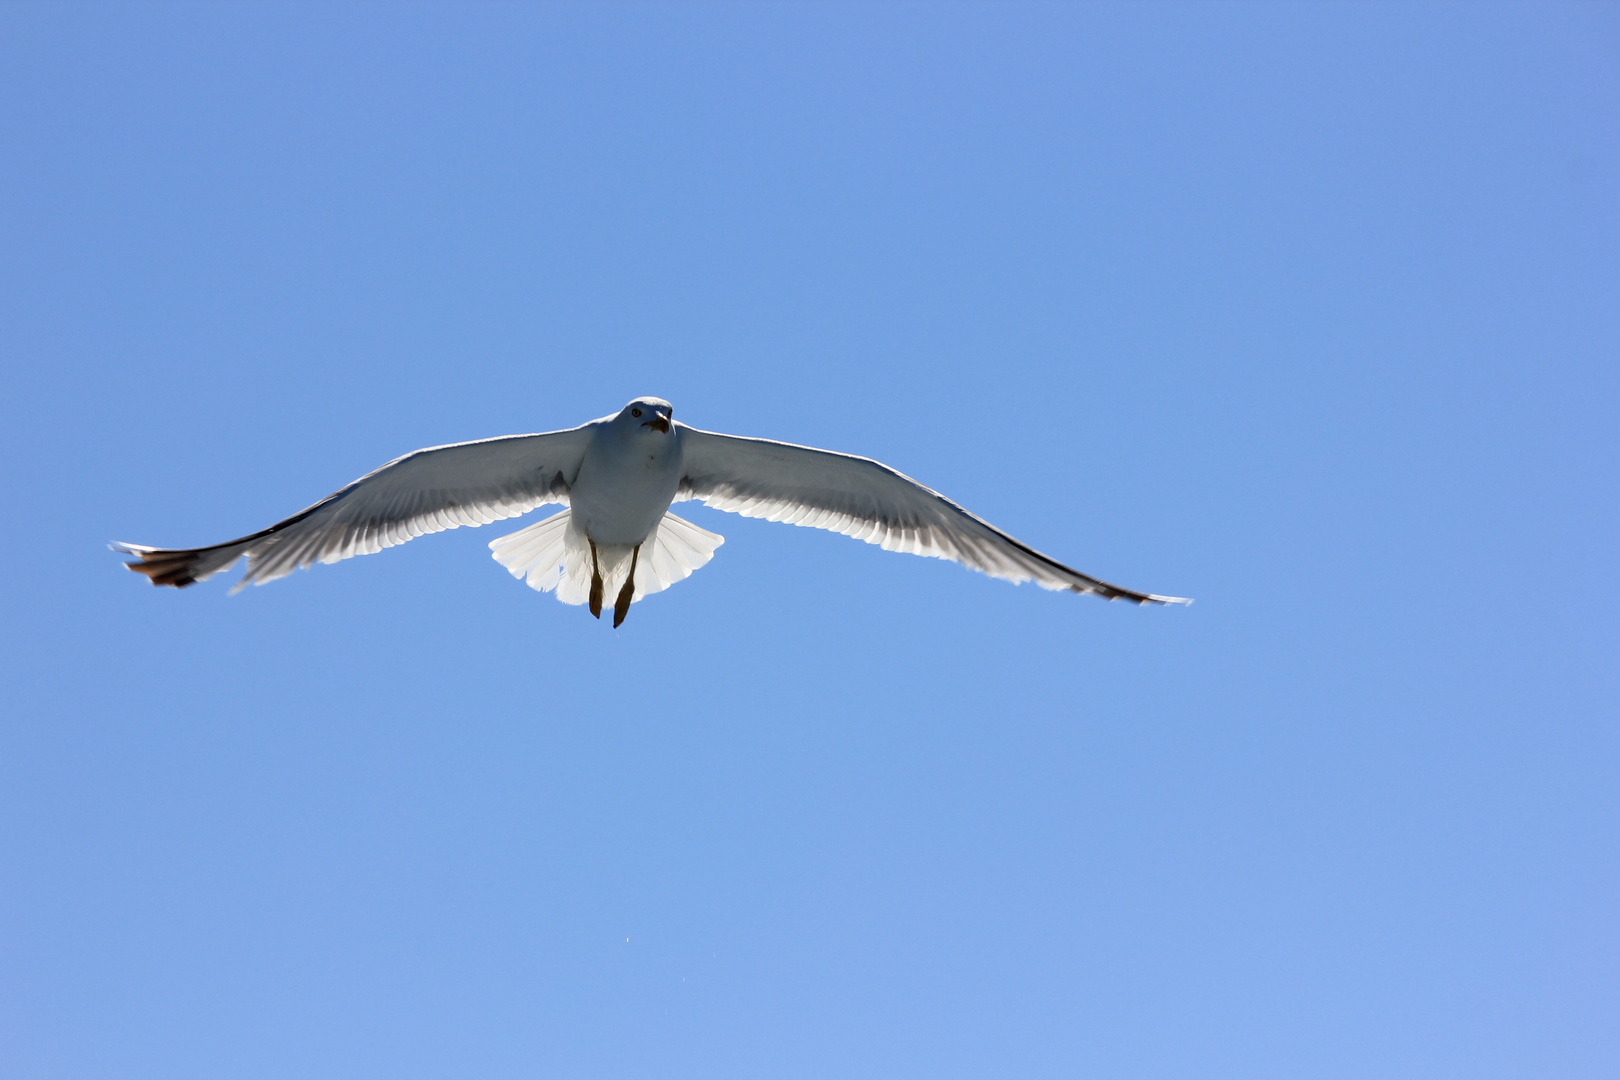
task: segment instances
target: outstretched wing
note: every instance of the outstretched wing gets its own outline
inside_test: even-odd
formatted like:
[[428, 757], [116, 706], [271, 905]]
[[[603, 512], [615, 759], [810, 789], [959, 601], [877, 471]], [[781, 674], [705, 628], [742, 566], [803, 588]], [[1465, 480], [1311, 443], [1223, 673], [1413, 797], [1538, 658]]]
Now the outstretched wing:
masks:
[[1139, 603], [1191, 603], [1183, 598], [1139, 593], [1090, 577], [1043, 555], [936, 492], [875, 460], [768, 440], [715, 434], [680, 425], [686, 471], [676, 499], [697, 499], [714, 508], [746, 516], [835, 531], [892, 550], [952, 560], [980, 572], [1016, 583], [1030, 580], [1047, 589], [1087, 593]]
[[546, 503], [567, 502], [570, 484], [576, 475], [593, 425], [578, 428], [543, 434], [500, 437], [418, 450], [384, 465], [293, 516], [250, 536], [200, 549], [163, 549], [131, 544], [113, 544], [113, 549], [140, 557], [128, 568], [147, 575], [155, 585], [187, 586], [221, 572], [245, 554], [249, 569], [233, 591], [250, 583], [262, 584], [318, 562], [330, 563], [392, 547], [428, 533], [515, 517]]

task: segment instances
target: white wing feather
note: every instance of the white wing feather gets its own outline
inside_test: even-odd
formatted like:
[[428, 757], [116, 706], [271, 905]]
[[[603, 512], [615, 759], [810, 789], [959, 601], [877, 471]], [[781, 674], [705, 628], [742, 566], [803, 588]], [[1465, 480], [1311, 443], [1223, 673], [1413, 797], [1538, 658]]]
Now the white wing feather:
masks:
[[516, 517], [547, 503], [567, 503], [593, 424], [564, 431], [487, 439], [418, 450], [384, 465], [291, 517], [250, 536], [200, 549], [163, 549], [131, 544], [113, 544], [114, 549], [140, 557], [129, 568], [147, 574], [155, 584], [183, 587], [223, 571], [245, 554], [249, 569], [234, 589], [282, 578], [295, 569], [377, 552], [426, 534]]
[[1140, 603], [1191, 603], [1183, 598], [1134, 592], [1081, 573], [1043, 555], [931, 489], [875, 460], [775, 441], [716, 434], [677, 424], [682, 436], [685, 473], [677, 499], [697, 499], [712, 507], [746, 516], [835, 531], [890, 550], [946, 559], [1011, 582], [1033, 581], [1043, 588], [1093, 594]]

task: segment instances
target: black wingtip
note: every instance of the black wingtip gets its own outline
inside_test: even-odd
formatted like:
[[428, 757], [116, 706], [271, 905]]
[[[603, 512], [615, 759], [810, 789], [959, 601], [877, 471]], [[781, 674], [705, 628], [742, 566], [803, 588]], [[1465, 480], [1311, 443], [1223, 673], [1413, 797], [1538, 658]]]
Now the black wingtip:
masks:
[[1139, 606], [1150, 604], [1159, 605], [1174, 605], [1189, 606], [1193, 603], [1192, 599], [1152, 594], [1142, 594], [1103, 583], [1102, 588], [1071, 585], [1069, 590], [1075, 593], [1097, 595], [1108, 601], [1125, 600]]
[[200, 552], [196, 550], [179, 550], [157, 549], [136, 545], [115, 542], [109, 545], [111, 549], [120, 553], [138, 556], [139, 561], [124, 563], [128, 570], [147, 576], [154, 586], [184, 588], [196, 583], [197, 579], [193, 572]]

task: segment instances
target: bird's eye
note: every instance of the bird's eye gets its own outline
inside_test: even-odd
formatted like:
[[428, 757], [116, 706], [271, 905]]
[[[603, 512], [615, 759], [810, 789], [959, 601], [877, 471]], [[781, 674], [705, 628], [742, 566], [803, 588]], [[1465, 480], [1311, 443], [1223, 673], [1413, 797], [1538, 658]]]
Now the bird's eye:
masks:
[[638, 408], [632, 410], [632, 416], [638, 418], [642, 415], [642, 411]]

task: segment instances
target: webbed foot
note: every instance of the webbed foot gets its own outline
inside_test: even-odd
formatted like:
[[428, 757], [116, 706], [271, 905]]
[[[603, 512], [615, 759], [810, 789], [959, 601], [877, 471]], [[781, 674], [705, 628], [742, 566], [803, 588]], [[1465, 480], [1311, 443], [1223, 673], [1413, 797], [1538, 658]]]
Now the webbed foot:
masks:
[[589, 609], [593, 617], [600, 618], [602, 609], [604, 589], [604, 582], [600, 573], [595, 542], [588, 540], [591, 549], [593, 569], [589, 597]]
[[634, 580], [640, 545], [636, 545], [633, 551], [630, 571], [626, 581], [617, 598], [614, 609], [614, 616], [613, 627], [618, 628], [626, 617], [634, 596]]

